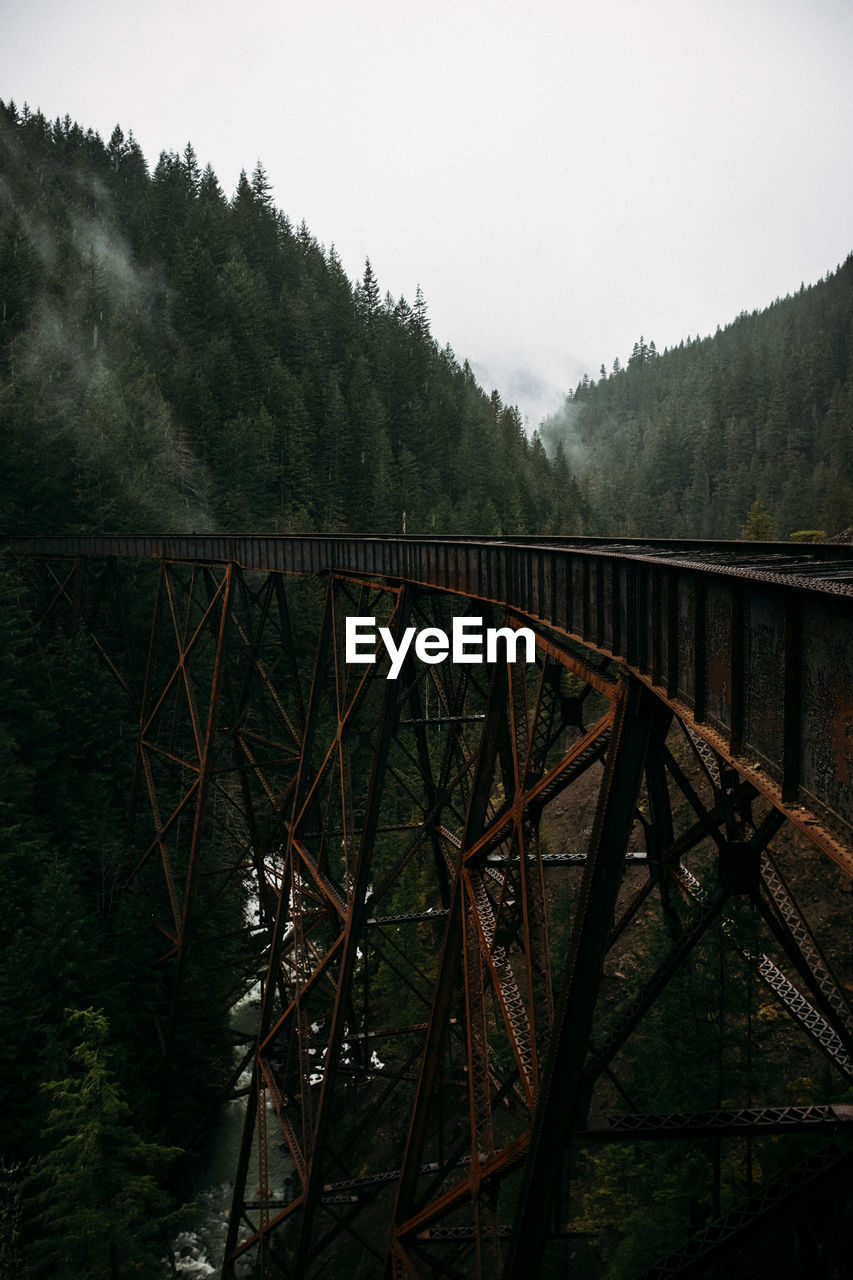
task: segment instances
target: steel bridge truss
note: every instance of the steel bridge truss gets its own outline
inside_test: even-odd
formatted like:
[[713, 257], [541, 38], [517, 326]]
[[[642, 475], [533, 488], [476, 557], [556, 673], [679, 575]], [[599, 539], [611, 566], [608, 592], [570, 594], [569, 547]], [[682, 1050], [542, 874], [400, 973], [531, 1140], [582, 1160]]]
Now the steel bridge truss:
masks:
[[[234, 997], [258, 1000], [258, 1035], [238, 1048], [233, 1079], [251, 1073], [222, 1276], [509, 1277], [518, 1280], [568, 1256], [597, 1151], [613, 1144], [659, 1141], [742, 1144], [747, 1154], [740, 1198], [715, 1203], [718, 1218], [648, 1274], [698, 1274], [767, 1221], [848, 1179], [853, 1108], [840, 1101], [853, 1086], [853, 1023], [848, 992], [823, 945], [792, 847], [807, 848], [784, 814], [661, 697], [615, 662], [537, 624], [536, 663], [428, 664], [409, 655], [396, 681], [382, 646], [371, 665], [345, 662], [345, 618], [373, 616], [398, 638], [409, 625], [444, 629], [461, 613], [504, 628], [531, 624], [522, 614], [407, 581], [350, 572], [295, 585], [279, 573], [247, 573], [233, 564], [160, 562], [146, 659], [134, 656], [120, 624], [121, 580], [114, 563], [44, 559], [46, 613], [86, 631], [138, 710], [138, 742], [128, 876], [159, 886], [160, 965], [169, 975], [169, 1002], [158, 1025], [167, 1093], [181, 1077], [181, 1013], [200, 965], [223, 962], [233, 970]], [[731, 1036], [773, 1064], [777, 1093], [756, 1098], [747, 1079], [740, 1096], [697, 1108], [678, 1089], [666, 1112], [636, 1106], [630, 1054], [680, 974], [708, 966], [706, 946], [710, 938], [761, 1009], [771, 1005], [788, 1018], [732, 1015]], [[792, 1134], [792, 1153], [778, 1177], [754, 1178], [752, 1154], [766, 1137]], [[797, 1067], [831, 1083], [822, 1103], [802, 1097], [785, 1064], [793, 1036]], [[723, 1018], [723, 995], [715, 991], [707, 1016]], [[234, 930], [235, 900], [246, 922]]]

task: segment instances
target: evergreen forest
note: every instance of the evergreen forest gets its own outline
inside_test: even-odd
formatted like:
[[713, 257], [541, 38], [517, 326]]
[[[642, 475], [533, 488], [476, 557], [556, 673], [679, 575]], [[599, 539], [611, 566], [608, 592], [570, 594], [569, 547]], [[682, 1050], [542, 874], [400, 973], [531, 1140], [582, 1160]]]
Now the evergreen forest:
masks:
[[853, 254], [834, 273], [759, 312], [744, 313], [711, 337], [688, 339], [661, 354], [641, 336], [623, 368], [617, 357], [609, 374], [602, 365], [598, 382], [585, 377], [568, 397], [562, 411], [542, 425], [542, 436], [552, 453], [562, 444], [594, 515], [589, 530], [606, 536], [724, 538], [740, 537], [814, 540], [836, 536], [853, 526]]
[[333, 249], [323, 250], [304, 224], [296, 229], [274, 205], [261, 163], [228, 200], [209, 166], [202, 171], [191, 144], [180, 155], [163, 152], [151, 174], [137, 142], [117, 126], [108, 143], [77, 125], [0, 103], [0, 394], [5, 462], [0, 528], [7, 531], [338, 531], [388, 533], [408, 533], [577, 533], [585, 531], [586, 510], [562, 455], [548, 461], [540, 437], [527, 438], [517, 410], [479, 388], [469, 366], [432, 338], [426, 300], [384, 297], [369, 261], [353, 286]]

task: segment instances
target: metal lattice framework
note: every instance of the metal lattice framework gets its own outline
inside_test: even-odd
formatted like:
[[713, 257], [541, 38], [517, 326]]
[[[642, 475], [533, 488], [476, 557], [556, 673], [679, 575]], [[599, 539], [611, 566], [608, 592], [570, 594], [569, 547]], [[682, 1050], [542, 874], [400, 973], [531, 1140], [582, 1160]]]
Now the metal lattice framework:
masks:
[[[821, 930], [801, 866], [808, 857], [849, 877], [853, 862], [850, 833], [851, 567], [837, 554], [807, 562], [777, 548], [761, 562], [726, 545], [647, 547], [323, 540], [100, 539], [28, 542], [50, 584], [46, 608], [88, 632], [139, 711], [132, 874], [160, 884], [161, 964], [171, 966], [171, 1005], [160, 1031], [167, 1079], [181, 1068], [181, 1003], [192, 999], [195, 933], [230, 895], [248, 895], [255, 912], [229, 958], [238, 995], [260, 984], [258, 1034], [234, 1068], [252, 1067], [222, 1275], [423, 1277], [524, 1277], [563, 1261], [595, 1150], [639, 1142], [741, 1143], [747, 1152], [741, 1204], [731, 1204], [648, 1275], [699, 1274], [771, 1221], [845, 1184], [853, 1109], [838, 1098], [853, 1085], [853, 1022], [846, 985]], [[781, 1041], [731, 1023], [772, 1065], [794, 1035], [816, 1079], [824, 1060], [833, 1086], [823, 1102], [788, 1095], [784, 1064], [774, 1068], [784, 1094], [694, 1107], [682, 1096], [667, 1111], [637, 1109], [631, 1096], [631, 1047], [710, 940], [752, 995], [788, 1014]], [[536, 631], [536, 663], [426, 664], [409, 655], [397, 680], [381, 647], [372, 665], [345, 662], [345, 618], [372, 616], [398, 638], [408, 626], [449, 628], [457, 614]], [[147, 659], [142, 663], [122, 637], [118, 563], [126, 555], [159, 560]], [[769, 1135], [792, 1150], [779, 1176], [754, 1177], [751, 1155]], [[284, 572], [307, 574], [296, 605]]]

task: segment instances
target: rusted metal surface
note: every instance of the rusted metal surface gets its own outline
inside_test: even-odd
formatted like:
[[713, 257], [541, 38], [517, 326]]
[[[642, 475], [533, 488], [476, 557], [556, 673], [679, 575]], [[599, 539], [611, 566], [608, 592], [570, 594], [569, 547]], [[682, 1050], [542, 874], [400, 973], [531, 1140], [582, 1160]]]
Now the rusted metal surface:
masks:
[[[779, 1096], [706, 1110], [688, 1099], [652, 1115], [622, 1101], [625, 1048], [709, 938], [756, 979], [844, 1089], [851, 1081], [849, 975], [832, 965], [806, 903], [798, 903], [770, 847], [786, 819], [844, 868], [852, 871], [850, 549], [688, 543], [628, 545], [596, 540], [197, 538], [19, 539], [14, 550], [39, 558], [47, 575], [46, 612], [87, 633], [140, 711], [133, 874], [159, 877], [172, 995], [165, 1059], [180, 1057], [180, 1019], [195, 938], [211, 900], [251, 885], [259, 910], [240, 990], [260, 979], [263, 994], [222, 1276], [235, 1277], [249, 1258], [261, 1275], [339, 1275], [357, 1254], [371, 1276], [524, 1276], [561, 1262], [574, 1148], [644, 1140], [754, 1139], [830, 1129], [841, 1144], [851, 1124], [849, 1109]], [[410, 622], [447, 629], [454, 613], [536, 630], [536, 663], [430, 667], [408, 656], [398, 680], [386, 680], [388, 656], [367, 667], [344, 660], [345, 618], [372, 614], [397, 633]], [[147, 663], [98, 628], [109, 612], [116, 563], [133, 557], [160, 563]], [[327, 578], [311, 673], [296, 662], [286, 575]], [[653, 915], [670, 940], [639, 982], [620, 992], [617, 956]], [[218, 804], [244, 839], [241, 856], [223, 860], [216, 842]], [[590, 791], [599, 798], [588, 838], [564, 818]], [[719, 1241], [764, 1220], [749, 1204], [727, 1218]], [[740, 935], [738, 902], [752, 903], [760, 939]]]
[[704, 543], [622, 543], [597, 539], [438, 540], [323, 537], [94, 536], [90, 537], [17, 539], [8, 546], [43, 557], [140, 557], [212, 564], [235, 563], [244, 569], [312, 575], [339, 570], [402, 580], [497, 603], [619, 660], [692, 723], [717, 733], [716, 745], [737, 764], [764, 774], [768, 792], [827, 835], [825, 850], [853, 873], [853, 558], [849, 547], [827, 544], [808, 549], [782, 544]]

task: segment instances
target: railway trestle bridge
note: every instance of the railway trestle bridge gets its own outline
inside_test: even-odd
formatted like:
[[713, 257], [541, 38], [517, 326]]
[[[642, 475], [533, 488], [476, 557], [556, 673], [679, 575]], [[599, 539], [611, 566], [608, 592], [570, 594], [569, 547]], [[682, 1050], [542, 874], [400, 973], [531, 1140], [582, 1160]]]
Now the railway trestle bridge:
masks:
[[[222, 1276], [521, 1277], [573, 1274], [595, 1229], [595, 1178], [616, 1167], [633, 1205], [652, 1218], [659, 1144], [701, 1152], [708, 1171], [707, 1213], [682, 1243], [661, 1233], [661, 1257], [644, 1276], [699, 1275], [765, 1247], [768, 1229], [792, 1231], [805, 1208], [839, 1218], [853, 1171], [853, 947], [847, 910], [853, 866], [853, 547], [598, 539], [176, 536], [18, 537], [5, 544], [40, 584], [41, 615], [85, 636], [125, 689], [139, 723], [127, 876], [156, 887], [170, 1013], [159, 1029], [166, 1073], [180, 1074], [182, 1010], [193, 1000], [194, 939], [230, 900], [246, 911], [236, 995], [255, 997], [257, 1030], [238, 1045], [233, 1082], [247, 1099]], [[411, 626], [449, 629], [457, 616], [536, 632], [536, 662], [428, 663], [408, 653], [396, 680], [381, 646], [371, 664], [346, 662], [346, 618], [373, 617], [397, 639]], [[137, 617], [147, 610], [149, 642], [141, 654], [122, 622], [130, 589]], [[697, 997], [706, 1029], [692, 1052], [688, 1022]], [[829, 1245], [805, 1231], [797, 1246], [827, 1262]], [[601, 1164], [614, 1149], [631, 1152], [630, 1163]]]

